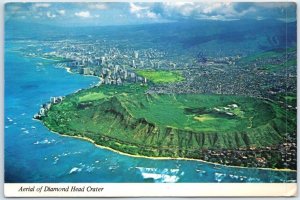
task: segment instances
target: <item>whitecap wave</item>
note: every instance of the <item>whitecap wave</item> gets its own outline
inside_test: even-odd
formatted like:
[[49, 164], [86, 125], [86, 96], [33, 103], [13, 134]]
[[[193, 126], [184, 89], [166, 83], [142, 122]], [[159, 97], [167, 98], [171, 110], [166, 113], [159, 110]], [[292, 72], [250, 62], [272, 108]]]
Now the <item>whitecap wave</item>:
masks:
[[249, 178], [248, 177], [247, 182], [260, 182], [260, 179], [258, 178]]
[[196, 172], [201, 176], [207, 173], [205, 170], [197, 169], [196, 168]]
[[51, 144], [55, 142], [55, 140], [54, 139], [50, 140], [47, 139], [40, 141], [36, 141], [35, 143], [32, 143], [36, 145], [41, 144]]
[[76, 173], [82, 171], [82, 169], [81, 168], [73, 167], [69, 172], [69, 174]]
[[155, 182], [170, 183], [174, 183], [178, 181], [179, 179], [179, 177], [175, 175], [160, 174], [152, 173], [142, 173], [143, 178], [146, 179], [150, 179], [148, 178], [154, 179]]
[[215, 180], [220, 183], [226, 176], [226, 174], [215, 172]]
[[240, 178], [238, 177], [240, 176], [236, 175], [229, 174], [229, 177], [232, 179], [238, 180]]
[[245, 176], [241, 176], [239, 177], [240, 181], [244, 181], [247, 180], [247, 177]]
[[71, 155], [71, 152], [65, 152], [63, 153], [56, 156], [58, 157], [65, 157]]
[[54, 161], [53, 164], [58, 164], [56, 163], [60, 160], [59, 159], [58, 157], [54, 157]]
[[7, 117], [7, 120], [10, 122], [14, 122], [12, 121], [14, 120], [9, 117]]
[[87, 173], [88, 172], [92, 172], [95, 168], [96, 167], [88, 166], [86, 168]]
[[135, 168], [139, 169], [144, 179], [152, 179], [155, 181], [153, 182], [169, 183], [173, 183], [178, 182], [179, 178], [181, 177], [178, 177], [184, 174], [183, 172], [179, 173], [181, 171], [178, 169], [170, 169], [164, 168], [166, 169], [151, 168], [137, 167]]
[[109, 170], [113, 171], [117, 169], [118, 168], [120, 167], [117, 165], [111, 165], [113, 166], [109, 166]]

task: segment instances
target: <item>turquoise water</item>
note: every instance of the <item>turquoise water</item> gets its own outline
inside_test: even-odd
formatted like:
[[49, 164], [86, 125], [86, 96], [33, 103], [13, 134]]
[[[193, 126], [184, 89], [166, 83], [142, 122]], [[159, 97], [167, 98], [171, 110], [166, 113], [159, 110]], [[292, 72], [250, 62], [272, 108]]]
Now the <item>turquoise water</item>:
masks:
[[9, 51], [17, 46], [6, 42], [5, 68], [5, 182], [9, 183], [16, 182], [119, 182], [233, 182], [295, 182], [297, 173], [266, 170], [236, 168], [219, 166], [196, 161], [178, 160], [156, 160], [126, 156], [104, 149], [96, 147], [91, 143], [78, 139], [60, 136], [51, 132], [38, 121], [33, 120], [32, 116], [39, 110], [41, 104], [47, 102], [51, 96], [60, 96], [70, 94], [81, 88], [87, 88], [98, 82], [96, 77], [86, 77], [76, 74], [71, 74], [60, 68], [56, 68], [52, 62], [38, 58], [25, 58], [20, 53]]

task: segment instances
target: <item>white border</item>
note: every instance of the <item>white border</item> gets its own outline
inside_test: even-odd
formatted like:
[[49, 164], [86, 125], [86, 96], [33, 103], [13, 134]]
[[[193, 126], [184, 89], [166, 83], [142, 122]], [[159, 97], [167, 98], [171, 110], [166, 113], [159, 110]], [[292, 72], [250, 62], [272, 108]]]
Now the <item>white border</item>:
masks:
[[[43, 183], [39, 184], [29, 183], [31, 184], [18, 184], [8, 183], [4, 185], [5, 197], [162, 197], [200, 197], [198, 196], [207, 197], [211, 196], [216, 197], [228, 197], [245, 196], [260, 197], [267, 196], [284, 197], [295, 196], [297, 192], [297, 183], [275, 183], [267, 184], [245, 183], [241, 184], [235, 183], [176, 183], [169, 184], [161, 183], [104, 183], [92, 183], [74, 184], [70, 183], [52, 184]], [[69, 188], [68, 192], [55, 192], [45, 191], [45, 186], [59, 188]], [[87, 192], [88, 188], [103, 188], [102, 192]], [[26, 192], [19, 191], [21, 187], [31, 187], [34, 191], [30, 192], [26, 191]], [[78, 191], [71, 191], [70, 187], [84, 188], [82, 192]]]
[[[8, 197], [163, 197], [195, 197], [200, 196], [205, 197], [220, 197], [241, 196], [256, 197], [271, 196], [276, 197], [293, 196], [297, 195], [297, 183], [222, 183], [218, 184], [212, 183], [181, 183], [171, 184], [127, 183], [103, 183], [92, 184], [86, 183], [82, 184], [60, 183], [49, 183], [36, 184], [32, 183], [28, 184], [20, 183], [5, 183], [0, 189], [0, 195]], [[10, 2], [83, 2], [83, 0], [9, 0], [0, 1], [0, 13], [1, 17], [0, 24], [0, 77], [1, 81], [0, 86], [0, 119], [1, 117], [0, 128], [2, 134], [0, 138], [0, 151], [1, 162], [0, 169], [0, 180], [2, 184], [4, 180], [4, 47], [4, 4]], [[55, 187], [65, 187], [69, 185], [80, 187], [86, 186], [101, 187], [105, 188], [102, 192], [90, 193], [92, 192], [75, 193], [71, 192], [65, 193], [54, 193], [36, 192], [30, 193], [17, 192], [21, 186], [27, 187], [30, 186], [40, 187], [45, 185]], [[102, 1], [98, 0], [90, 0], [87, 2], [164, 2], [169, 2], [173, 0], [111, 0]], [[232, 2], [288, 2], [285, 0], [233, 0]], [[230, 2], [225, 0], [206, 0], [206, 2]], [[297, 15], [297, 35], [299, 35], [299, 15]], [[198, 0], [176, 0], [176, 2], [181, 2], [196, 1]], [[299, 80], [299, 76], [297, 76], [297, 89], [300, 85]], [[297, 100], [299, 100], [300, 95], [299, 94], [300, 90], [298, 90]], [[299, 66], [297, 69], [297, 74], [300, 74]], [[297, 0], [287, 1], [290, 2], [298, 2]], [[299, 112], [297, 116], [297, 122], [299, 119]], [[299, 173], [297, 173], [297, 178], [299, 181]], [[298, 59], [300, 55], [300, 53], [298, 49]], [[300, 104], [297, 101], [298, 108]], [[298, 147], [298, 156], [300, 152]], [[295, 197], [290, 199], [299, 199]], [[279, 200], [283, 198], [275, 198]], [[299, 36], [298, 39], [298, 46], [299, 44]]]

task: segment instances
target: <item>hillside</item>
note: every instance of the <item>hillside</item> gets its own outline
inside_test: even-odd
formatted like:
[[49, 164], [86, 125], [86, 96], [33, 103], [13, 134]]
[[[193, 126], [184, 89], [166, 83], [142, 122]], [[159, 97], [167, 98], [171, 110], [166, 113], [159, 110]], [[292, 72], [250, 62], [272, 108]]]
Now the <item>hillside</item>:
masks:
[[137, 25], [85, 27], [79, 27], [57, 26], [41, 24], [27, 23], [11, 20], [5, 22], [6, 31], [5, 40], [18, 39], [30, 39], [34, 38], [40, 40], [74, 39], [89, 40], [93, 38], [99, 39], [118, 40], [118, 45], [122, 45], [123, 41], [129, 41], [131, 47], [137, 49], [146, 47], [159, 49], [165, 51], [167, 48], [169, 53], [176, 56], [184, 54], [188, 54], [195, 57], [199, 52], [204, 52], [208, 56], [226, 56], [239, 54], [248, 55], [257, 52], [261, 52], [272, 49], [295, 46], [297, 42], [296, 29], [296, 22], [285, 23], [277, 20], [245, 20], [228, 21], [198, 20], [184, 20], [180, 22]]
[[[267, 148], [274, 148], [285, 139], [285, 129], [291, 133], [296, 131], [296, 120], [292, 118], [288, 119], [288, 127], [285, 123], [285, 111], [277, 105], [268, 101], [247, 97], [223, 95], [179, 94], [170, 95], [166, 94], [149, 94], [145, 93], [146, 88], [142, 86], [128, 85], [126, 86], [102, 86], [84, 90], [68, 96], [61, 103], [53, 105], [42, 120], [50, 130], [72, 136], [79, 136], [91, 139], [97, 144], [112, 148], [116, 150], [134, 155], [141, 155], [155, 157], [179, 157], [201, 159], [226, 164], [244, 166], [257, 166], [256, 160], [246, 153], [249, 148], [260, 150]], [[227, 156], [227, 163], [223, 160], [217, 160], [216, 156], [211, 156], [212, 152], [226, 153], [236, 149], [240, 150], [251, 159], [245, 163], [236, 162], [234, 157]], [[271, 157], [272, 165], [266, 167], [283, 167], [278, 156]], [[268, 151], [269, 156], [277, 151]], [[212, 151], [206, 154], [207, 150]]]
[[277, 72], [281, 71], [286, 72], [286, 71], [291, 72], [296, 72], [297, 60], [297, 52], [296, 47], [291, 47], [286, 49], [284, 48], [275, 49], [263, 52], [264, 53], [258, 53], [245, 57], [240, 60], [238, 64], [245, 67], [256, 68], [257, 70], [273, 72]]

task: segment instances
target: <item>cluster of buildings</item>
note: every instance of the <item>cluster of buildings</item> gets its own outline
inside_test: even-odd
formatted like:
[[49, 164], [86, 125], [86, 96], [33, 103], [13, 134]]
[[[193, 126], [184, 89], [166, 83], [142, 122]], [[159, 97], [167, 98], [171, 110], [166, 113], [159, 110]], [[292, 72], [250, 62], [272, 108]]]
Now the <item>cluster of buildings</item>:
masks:
[[290, 140], [280, 145], [262, 147], [254, 147], [230, 149], [231, 150], [225, 149], [218, 150], [208, 149], [202, 150], [200, 153], [200, 159], [211, 162], [218, 163], [226, 165], [239, 166], [249, 167], [272, 168], [278, 168], [282, 169], [284, 168], [297, 170], [297, 155], [296, 142]]
[[202, 64], [203, 65], [235, 65], [236, 63], [241, 57], [240, 55], [233, 56], [215, 57], [206, 57], [201, 54], [199, 55], [198, 53], [197, 59], [198, 63]]
[[115, 84], [119, 85], [125, 82], [132, 82], [147, 83], [146, 79], [134, 73], [136, 69], [173, 69], [177, 67], [176, 63], [168, 60], [165, 53], [152, 48], [135, 50], [130, 48], [123, 48], [114, 43], [115, 42], [110, 43], [106, 41], [98, 40], [92, 43], [87, 41], [87, 42], [72, 40], [62, 40], [64, 41], [52, 42], [46, 42], [51, 49], [51, 52], [40, 52], [42, 57], [50, 59], [52, 58], [64, 63], [63, 66], [68, 68], [71, 72], [78, 73], [85, 75], [90, 75], [100, 77], [100, 84]]
[[[131, 68], [128, 69], [123, 65], [124, 66], [109, 64], [108, 65], [98, 66], [94, 66], [93, 68], [89, 67], [81, 67], [79, 73], [85, 75], [90, 75], [99, 77], [100, 81], [99, 82], [100, 86], [102, 84], [112, 85], [111, 84], [121, 85], [125, 82], [130, 82], [147, 84], [147, 79], [136, 74]], [[71, 64], [69, 67], [74, 71], [75, 67]]]
[[45, 116], [46, 116], [47, 111], [51, 108], [52, 105], [60, 103], [63, 99], [65, 97], [60, 96], [58, 97], [52, 97], [50, 98], [50, 102], [46, 103], [42, 105], [41, 106], [41, 107], [38, 113], [34, 115], [34, 117], [32, 118], [36, 119], [40, 119]]
[[180, 82], [162, 85], [156, 85], [150, 88], [148, 92], [151, 93], [198, 93], [217, 94], [240, 95], [277, 100], [278, 94], [285, 94], [285, 92], [296, 94], [297, 88], [296, 79], [296, 66], [289, 68], [282, 68], [285, 70], [271, 71], [273, 72], [257, 70], [252, 66], [226, 65], [200, 65], [191, 68], [180, 70], [185, 77], [186, 82]]

